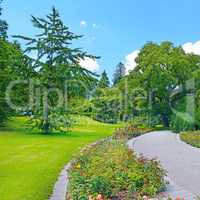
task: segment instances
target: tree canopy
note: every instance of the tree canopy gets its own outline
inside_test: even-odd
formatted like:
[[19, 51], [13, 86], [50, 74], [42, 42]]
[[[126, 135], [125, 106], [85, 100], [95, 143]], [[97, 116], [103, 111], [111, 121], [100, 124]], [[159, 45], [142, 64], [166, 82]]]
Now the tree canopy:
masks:
[[[151, 124], [155, 122], [160, 123], [167, 127], [170, 125], [172, 113], [180, 99], [191, 93], [191, 89], [187, 89], [187, 84], [189, 80], [193, 79], [193, 74], [199, 71], [200, 63], [200, 57], [192, 54], [186, 54], [182, 47], [176, 47], [170, 42], [163, 42], [160, 44], [149, 42], [141, 49], [139, 54], [136, 60], [137, 65], [135, 69], [130, 72], [130, 73], [118, 86], [122, 91], [127, 92], [128, 98], [128, 102], [132, 102], [131, 114], [136, 106], [132, 98], [137, 90], [139, 88], [143, 90], [143, 95], [139, 102], [138, 102], [137, 98], [138, 97], [134, 98], [138, 105], [140, 101], [143, 106], [141, 113], [145, 112], [147, 117], [148, 115], [150, 120], [149, 123]], [[129, 88], [124, 87], [125, 83]], [[124, 91], [127, 89], [129, 91]]]
[[[32, 66], [37, 73], [36, 79], [40, 81], [38, 82], [45, 92], [45, 97], [43, 97], [43, 105], [39, 108], [32, 108], [37, 126], [47, 133], [54, 128], [59, 128], [61, 123], [68, 127], [69, 118], [65, 115], [68, 114], [65, 101], [58, 104], [60, 106], [55, 105], [58, 98], [55, 94], [49, 96], [48, 93], [58, 88], [61, 93], [61, 98], [68, 100], [71, 96], [78, 95], [85, 95], [89, 92], [96, 82], [95, 74], [83, 68], [79, 64], [80, 60], [86, 57], [96, 59], [97, 57], [90, 55], [78, 48], [70, 47], [73, 41], [81, 38], [82, 36], [77, 35], [69, 31], [69, 27], [65, 26], [61, 19], [58, 11], [53, 7], [51, 13], [45, 18], [40, 18], [32, 16], [32, 23], [34, 27], [38, 29], [41, 33], [32, 38], [18, 35], [13, 37], [27, 41], [25, 52], [31, 61]], [[37, 56], [34, 58], [29, 56], [32, 51]], [[57, 112], [59, 117], [55, 117]], [[57, 119], [57, 122], [54, 120]]]
[[2, 13], [3, 8], [2, 10], [2, 4], [3, 0], [0, 0], [0, 38], [6, 39], [7, 37], [8, 24], [7, 23], [5, 20], [1, 19]]
[[126, 73], [126, 69], [123, 63], [121, 61], [116, 67], [115, 71], [113, 75], [113, 85], [115, 85], [124, 77]]
[[101, 75], [98, 85], [99, 88], [106, 88], [110, 86], [110, 82], [107, 74], [105, 70], [104, 70], [102, 74]]

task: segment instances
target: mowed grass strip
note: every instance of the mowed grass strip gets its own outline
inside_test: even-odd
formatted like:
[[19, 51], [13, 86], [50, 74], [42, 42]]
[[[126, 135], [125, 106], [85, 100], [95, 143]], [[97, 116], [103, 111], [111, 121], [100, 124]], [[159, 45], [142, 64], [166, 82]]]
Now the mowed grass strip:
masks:
[[182, 140], [188, 144], [189, 144], [195, 147], [200, 148], [200, 131], [186, 131], [188, 132], [184, 132], [180, 134], [180, 136], [181, 140]]
[[43, 135], [38, 133], [30, 132], [24, 128], [25, 118], [21, 117], [17, 117], [8, 123], [7, 127], [0, 130], [0, 200], [47, 200], [51, 194], [53, 189], [53, 186], [61, 170], [68, 161], [72, 158], [73, 154], [78, 153], [82, 147], [99, 139], [112, 135], [115, 129], [122, 125], [112, 125], [100, 123], [87, 118], [79, 117], [78, 123], [69, 134], [64, 134]]

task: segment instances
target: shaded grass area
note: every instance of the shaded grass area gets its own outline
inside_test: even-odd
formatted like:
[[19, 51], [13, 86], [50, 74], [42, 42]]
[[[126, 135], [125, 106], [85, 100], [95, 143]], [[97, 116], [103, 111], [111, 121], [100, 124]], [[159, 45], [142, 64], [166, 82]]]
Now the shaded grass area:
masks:
[[79, 152], [82, 147], [99, 139], [111, 135], [116, 128], [120, 127], [120, 125], [111, 125], [99, 123], [87, 118], [79, 118], [77, 124], [69, 134], [62, 134], [44, 135], [27, 130], [24, 126], [25, 118], [21, 117], [17, 117], [8, 123], [7, 127], [0, 129], [0, 200], [46, 200], [52, 194], [53, 186], [61, 170], [68, 161], [72, 158], [73, 154]]
[[180, 134], [180, 136], [181, 140], [182, 140], [188, 144], [189, 144], [195, 147], [200, 148], [200, 131], [187, 131], [189, 132], [184, 132]]

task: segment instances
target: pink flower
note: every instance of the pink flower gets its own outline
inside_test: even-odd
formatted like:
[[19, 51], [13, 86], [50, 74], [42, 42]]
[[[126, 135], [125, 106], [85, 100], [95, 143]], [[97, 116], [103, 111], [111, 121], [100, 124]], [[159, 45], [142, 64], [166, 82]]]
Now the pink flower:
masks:
[[104, 199], [102, 195], [100, 193], [97, 197], [97, 200], [103, 200]]

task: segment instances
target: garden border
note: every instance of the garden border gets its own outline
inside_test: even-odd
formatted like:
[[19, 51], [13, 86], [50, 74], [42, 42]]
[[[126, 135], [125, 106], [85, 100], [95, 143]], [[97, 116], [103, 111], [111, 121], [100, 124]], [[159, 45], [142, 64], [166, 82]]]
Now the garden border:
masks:
[[[71, 160], [64, 168], [61, 172], [59, 176], [57, 181], [54, 186], [53, 193], [49, 199], [50, 200], [66, 200], [68, 187], [69, 183], [69, 175], [68, 173], [71, 168], [74, 161], [75, 160]], [[113, 134], [112, 136], [108, 137], [106, 137], [93, 143], [87, 145], [83, 148], [82, 148], [81, 152], [85, 150], [86, 149], [99, 144], [107, 140], [115, 138], [117, 131], [121, 130], [119, 129], [117, 129]], [[128, 148], [134, 152], [134, 151], [133, 147], [135, 142], [139, 136], [137, 136], [137, 137], [129, 139], [128, 138], [126, 144]], [[166, 196], [164, 192], [160, 195], [162, 196], [162, 200], [167, 199], [169, 198], [164, 196]], [[171, 189], [171, 183], [172, 183], [168, 178], [167, 176], [166, 179], [166, 180], [170, 182], [170, 186], [169, 189]], [[142, 134], [141, 135], [148, 133], [150, 132], [148, 131]], [[156, 198], [150, 200], [157, 200], [161, 198], [156, 199], [154, 199]], [[177, 188], [176, 186], [176, 190], [179, 190], [178, 186]], [[175, 186], [175, 184], [172, 185], [173, 186]], [[163, 199], [163, 195], [165, 198]]]
[[[64, 169], [63, 169], [58, 177], [57, 181], [56, 182], [53, 189], [53, 193], [49, 199], [50, 200], [66, 200], [67, 191], [69, 182], [69, 179], [68, 172], [71, 168], [74, 161], [72, 160], [66, 165], [65, 165]], [[106, 137], [102, 139], [87, 145], [84, 148], [83, 147], [81, 151], [84, 151], [86, 149], [99, 144], [105, 141], [113, 138], [113, 136], [109, 136], [111, 137]]]

